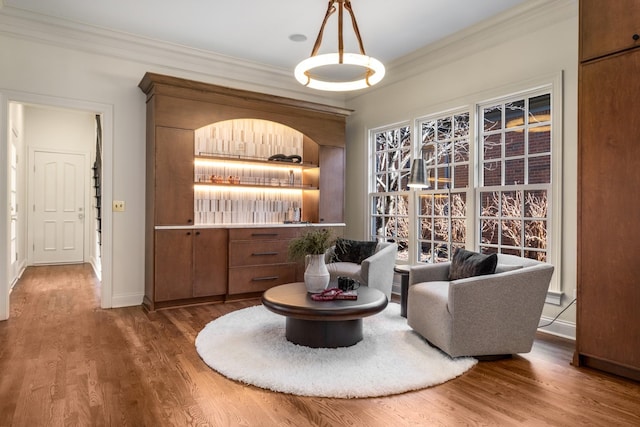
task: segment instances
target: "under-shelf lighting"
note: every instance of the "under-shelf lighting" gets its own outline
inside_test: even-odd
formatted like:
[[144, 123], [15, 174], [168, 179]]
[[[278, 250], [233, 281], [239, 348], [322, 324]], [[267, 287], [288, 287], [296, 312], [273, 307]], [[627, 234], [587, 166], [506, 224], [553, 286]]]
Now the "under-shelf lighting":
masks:
[[253, 186], [245, 184], [241, 184], [237, 186], [226, 184], [222, 184], [218, 185], [214, 184], [194, 184], [194, 190], [199, 191], [225, 191], [241, 193], [280, 194], [286, 193], [295, 194], [301, 194], [305, 189], [304, 187], [300, 188], [294, 188], [280, 187], [266, 188], [263, 186]]
[[195, 166], [213, 167], [220, 168], [236, 168], [256, 170], [281, 171], [288, 169], [291, 169], [297, 172], [304, 168], [303, 164], [296, 163], [280, 162], [276, 165], [266, 165], [254, 163], [243, 163], [235, 160], [231, 162], [217, 160], [197, 159], [193, 161]]

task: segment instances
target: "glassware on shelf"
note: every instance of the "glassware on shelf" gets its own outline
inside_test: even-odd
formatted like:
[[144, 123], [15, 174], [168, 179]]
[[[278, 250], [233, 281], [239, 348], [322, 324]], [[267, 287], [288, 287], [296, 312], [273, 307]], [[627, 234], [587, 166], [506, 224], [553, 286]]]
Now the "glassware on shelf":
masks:
[[213, 161], [199, 159], [195, 161], [194, 174], [194, 182], [207, 182], [215, 184], [237, 184], [260, 185], [278, 187], [291, 187], [302, 188], [302, 168], [284, 168], [280, 166], [243, 164], [239, 164], [232, 162], [226, 162], [217, 160]]
[[243, 191], [235, 191], [229, 187], [212, 187], [202, 186], [196, 188], [194, 202], [196, 225], [219, 224], [259, 224], [282, 223], [288, 220], [288, 211], [292, 208], [294, 221], [299, 221], [299, 214], [302, 201], [302, 191], [272, 192], [268, 194], [261, 190], [246, 189], [242, 188]]

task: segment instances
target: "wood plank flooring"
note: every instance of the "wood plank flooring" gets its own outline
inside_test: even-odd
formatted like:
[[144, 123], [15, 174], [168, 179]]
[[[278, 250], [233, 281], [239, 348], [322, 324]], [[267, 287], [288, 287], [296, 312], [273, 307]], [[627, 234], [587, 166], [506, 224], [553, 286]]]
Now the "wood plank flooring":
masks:
[[272, 392], [234, 382], [209, 369], [200, 359], [194, 347], [195, 336], [211, 320], [234, 310], [257, 304], [257, 300], [166, 310], [147, 314], [139, 307], [104, 310], [99, 308], [97, 282], [89, 265], [28, 267], [11, 296], [11, 319], [0, 323], [0, 426], [385, 426], [519, 425], [532, 426], [640, 426], [640, 384], [593, 370], [570, 366], [574, 343], [540, 333], [532, 352], [501, 361], [482, 362], [459, 378], [429, 389], [389, 397], [351, 400], [301, 397]]

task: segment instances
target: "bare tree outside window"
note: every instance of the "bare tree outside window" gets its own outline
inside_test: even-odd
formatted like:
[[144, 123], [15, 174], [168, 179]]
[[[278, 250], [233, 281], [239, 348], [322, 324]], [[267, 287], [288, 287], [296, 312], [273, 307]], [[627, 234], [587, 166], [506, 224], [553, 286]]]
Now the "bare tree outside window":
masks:
[[411, 151], [411, 129], [406, 125], [374, 132], [375, 184], [374, 192], [370, 194], [371, 206], [371, 231], [372, 237], [380, 241], [392, 241], [398, 243], [398, 260], [408, 260], [409, 218], [409, 203], [408, 192], [406, 191], [410, 169]]
[[469, 188], [469, 137], [470, 133], [469, 112], [430, 118], [420, 122], [421, 136], [421, 154], [427, 165], [427, 173], [430, 187], [419, 193], [420, 205], [418, 216], [421, 231], [418, 240], [419, 247], [418, 260], [424, 262], [441, 262], [450, 260], [455, 248], [465, 246], [467, 237], [466, 223], [467, 209], [467, 192], [458, 190]]
[[482, 145], [479, 154], [479, 162], [481, 166], [481, 185], [479, 189], [479, 244], [483, 253], [506, 253], [546, 261], [548, 248], [549, 197], [551, 189], [551, 93], [542, 93], [497, 104], [480, 107], [480, 138]]
[[515, 191], [497, 191], [481, 193], [481, 202], [480, 206], [481, 214], [481, 244], [484, 253], [492, 253], [499, 252], [545, 261], [547, 257], [547, 221], [548, 203], [546, 191], [532, 191], [519, 190]]
[[[475, 104], [477, 115], [472, 114], [470, 109], [438, 114], [415, 120], [415, 138], [409, 124], [391, 126], [371, 131], [373, 186], [370, 196], [370, 235], [377, 240], [398, 242], [400, 260], [416, 259], [420, 262], [436, 263], [450, 260], [456, 248], [470, 246], [484, 253], [504, 253], [545, 261], [551, 259], [551, 206], [553, 182], [552, 169], [552, 85], [489, 102]], [[418, 154], [425, 161], [429, 187], [415, 192], [407, 189], [412, 154]], [[416, 248], [407, 246], [411, 237], [417, 243]], [[409, 231], [415, 229], [418, 235], [409, 236]]]

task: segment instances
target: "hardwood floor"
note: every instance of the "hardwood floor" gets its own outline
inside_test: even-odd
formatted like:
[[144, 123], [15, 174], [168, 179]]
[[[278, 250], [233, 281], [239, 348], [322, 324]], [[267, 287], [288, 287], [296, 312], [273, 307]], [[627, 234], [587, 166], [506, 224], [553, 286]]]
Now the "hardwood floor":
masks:
[[337, 426], [368, 426], [533, 425], [569, 426], [582, 425], [605, 426], [640, 425], [640, 384], [588, 369], [571, 367], [573, 342], [540, 333], [532, 352], [505, 360], [481, 363], [459, 378], [429, 389], [381, 398], [344, 400], [301, 397], [272, 392], [234, 382], [209, 369], [200, 359], [194, 348], [195, 336], [209, 321], [231, 311], [256, 304], [257, 300], [166, 310], [147, 314], [139, 307], [104, 310], [99, 308], [96, 288], [98, 284], [89, 265], [28, 267], [11, 296], [11, 319], [0, 323], [0, 426]]

